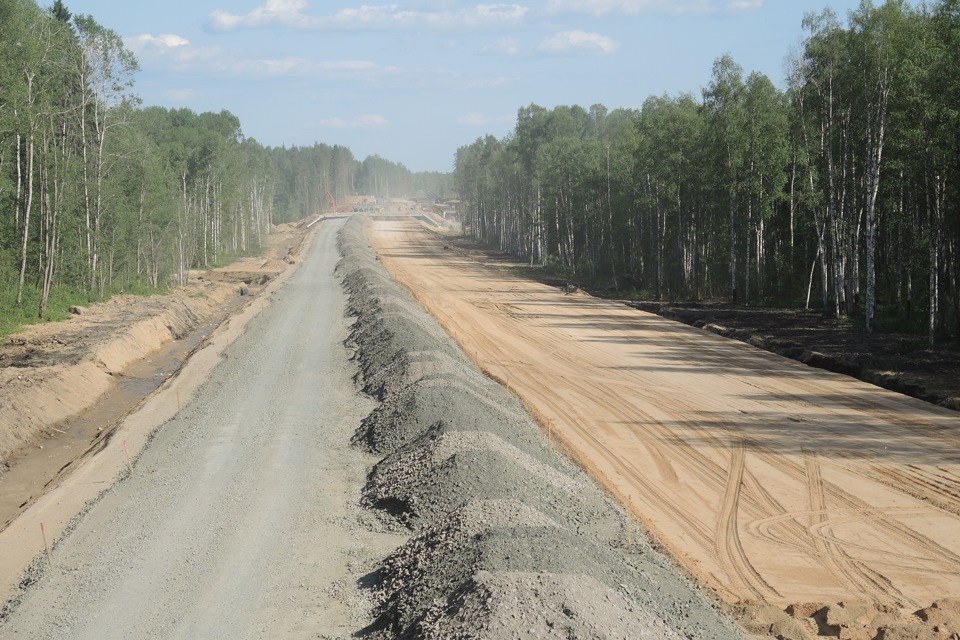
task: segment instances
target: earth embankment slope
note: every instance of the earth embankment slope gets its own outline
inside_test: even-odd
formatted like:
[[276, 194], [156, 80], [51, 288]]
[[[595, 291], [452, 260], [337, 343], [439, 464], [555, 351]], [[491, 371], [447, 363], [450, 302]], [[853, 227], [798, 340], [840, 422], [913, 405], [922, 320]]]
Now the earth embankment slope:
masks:
[[224, 284], [207, 283], [169, 296], [147, 297], [120, 296], [68, 321], [31, 326], [8, 338], [6, 345], [0, 346], [0, 462], [24, 448], [35, 446], [40, 436], [49, 434], [89, 408], [116, 386], [116, 381], [129, 364], [157, 350], [164, 344], [182, 337], [219, 313], [230, 299], [236, 295], [236, 287]]
[[758, 603], [793, 612], [815, 634], [821, 626], [814, 617], [841, 602], [863, 602], [862, 633], [918, 621], [914, 614], [940, 598], [960, 596], [960, 445], [956, 413], [842, 376], [812, 369], [744, 345], [616, 304], [526, 281], [449, 248], [442, 239], [412, 223], [374, 222], [369, 234], [387, 270], [417, 298], [488, 374], [510, 385], [596, 479], [623, 501], [696, 577], [732, 605], [748, 607]]

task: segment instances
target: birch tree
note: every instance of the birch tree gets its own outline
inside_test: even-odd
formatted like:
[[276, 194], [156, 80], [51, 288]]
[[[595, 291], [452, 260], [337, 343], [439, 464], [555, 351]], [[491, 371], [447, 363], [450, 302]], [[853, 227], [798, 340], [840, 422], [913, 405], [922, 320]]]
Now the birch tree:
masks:
[[868, 334], [872, 334], [876, 301], [877, 200], [880, 186], [881, 168], [886, 132], [890, 94], [894, 87], [902, 52], [900, 39], [906, 6], [902, 0], [890, 0], [877, 9], [869, 0], [862, 0], [858, 10], [851, 14], [851, 46], [861, 82], [859, 108], [862, 112], [864, 149], [864, 203], [866, 222], [866, 295], [865, 328]]
[[103, 295], [105, 283], [100, 244], [105, 203], [104, 198], [104, 182], [117, 158], [108, 156], [106, 152], [108, 139], [115, 129], [124, 126], [129, 110], [120, 108], [125, 102], [139, 104], [139, 100], [131, 91], [139, 64], [117, 33], [100, 25], [90, 15], [81, 15], [74, 18], [80, 44], [80, 54], [78, 62], [78, 75], [80, 79], [81, 107], [79, 118], [81, 135], [81, 145], [84, 162], [84, 208], [86, 224], [86, 245], [89, 268], [90, 287]]
[[726, 195], [729, 220], [728, 232], [729, 251], [730, 299], [736, 304], [741, 298], [738, 282], [738, 249], [739, 225], [738, 204], [743, 157], [743, 69], [728, 53], [714, 61], [710, 83], [703, 91], [704, 105], [709, 115], [712, 141], [722, 167], [720, 174], [722, 182], [721, 188]]

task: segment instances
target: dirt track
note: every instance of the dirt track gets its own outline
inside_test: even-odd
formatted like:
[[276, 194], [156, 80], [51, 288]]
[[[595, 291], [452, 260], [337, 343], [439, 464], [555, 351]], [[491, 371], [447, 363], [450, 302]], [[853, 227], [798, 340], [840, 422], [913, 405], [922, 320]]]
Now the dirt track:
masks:
[[811, 613], [818, 608], [810, 604], [862, 601], [907, 614], [944, 597], [960, 598], [960, 438], [957, 414], [846, 377], [814, 369], [662, 318], [582, 295], [565, 295], [556, 289], [528, 281], [444, 247], [442, 239], [411, 222], [375, 222], [369, 234], [390, 274], [406, 286], [484, 369], [520, 395], [548, 429], [682, 561], [687, 569], [731, 604], [771, 603], [781, 609], [795, 603]]

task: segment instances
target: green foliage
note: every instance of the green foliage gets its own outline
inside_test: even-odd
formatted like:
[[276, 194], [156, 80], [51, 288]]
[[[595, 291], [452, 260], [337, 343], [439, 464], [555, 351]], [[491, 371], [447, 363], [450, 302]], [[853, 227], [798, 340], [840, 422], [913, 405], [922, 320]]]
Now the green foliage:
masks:
[[267, 148], [267, 153], [276, 163], [278, 187], [272, 221], [277, 224], [298, 220], [310, 215], [332, 211], [334, 202], [354, 193], [353, 183], [358, 164], [348, 148], [337, 145], [315, 144], [311, 147]]
[[960, 130], [960, 0], [943, 0], [914, 7], [902, 0], [888, 0], [878, 6], [864, 0], [844, 25], [830, 9], [803, 18], [807, 38], [790, 63], [786, 93], [760, 73], [746, 73], [729, 54], [718, 57], [700, 101], [689, 94], [649, 97], [639, 112], [573, 105], [547, 109], [534, 104], [519, 109], [513, 134], [501, 141], [487, 135], [458, 150], [454, 169], [466, 233], [541, 266], [544, 275], [589, 281], [656, 298], [730, 298], [739, 303], [818, 304], [839, 318], [854, 317], [879, 330], [927, 331], [929, 338], [960, 333], [960, 189], [957, 143]]
[[[62, 317], [70, 304], [87, 303], [120, 292], [148, 295], [185, 281], [190, 270], [225, 264], [234, 256], [257, 254], [272, 223], [296, 220], [329, 206], [327, 190], [337, 198], [355, 194], [361, 166], [346, 147], [319, 144], [304, 148], [268, 149], [243, 134], [239, 119], [229, 111], [196, 113], [188, 109], [142, 108], [132, 88], [140, 65], [118, 34], [87, 15], [72, 16], [64, 3], [57, 0], [47, 12], [32, 0], [0, 0], [0, 309], [0, 322], [7, 333], [24, 322]], [[409, 188], [449, 193], [453, 177], [446, 174], [416, 174], [383, 160], [382, 165], [398, 168]]]
[[16, 331], [22, 326], [42, 322], [63, 320], [70, 316], [69, 310], [72, 305], [86, 305], [99, 300], [98, 296], [93, 296], [88, 292], [68, 287], [55, 288], [51, 293], [46, 312], [42, 318], [38, 318], [36, 310], [39, 302], [39, 291], [33, 288], [28, 288], [25, 292], [23, 304], [18, 306], [15, 301], [16, 287], [7, 286], [8, 282], [4, 282], [0, 296], [0, 337], [8, 335]]

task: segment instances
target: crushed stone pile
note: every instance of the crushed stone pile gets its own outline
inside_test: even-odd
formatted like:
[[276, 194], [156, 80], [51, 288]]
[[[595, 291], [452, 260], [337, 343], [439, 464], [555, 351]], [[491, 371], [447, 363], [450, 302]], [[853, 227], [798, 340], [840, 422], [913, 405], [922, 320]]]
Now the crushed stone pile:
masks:
[[422, 625], [422, 638], [433, 640], [485, 637], [574, 638], [607, 638], [621, 640], [680, 640], [681, 636], [627, 598], [592, 578], [579, 575], [539, 573], [494, 573], [479, 571], [451, 598], [452, 606], [446, 611], [431, 609]]
[[343, 226], [338, 240], [342, 257], [338, 270], [349, 295], [349, 313], [355, 317], [348, 343], [358, 364], [357, 385], [380, 403], [357, 429], [353, 443], [380, 457], [363, 492], [362, 502], [390, 523], [412, 529], [413, 537], [363, 580], [376, 604], [377, 620], [368, 632], [372, 638], [556, 638], [725, 639], [744, 638], [739, 629], [662, 555], [638, 535], [628, 547], [625, 516], [578, 467], [550, 448], [522, 403], [480, 372], [436, 322], [384, 271], [364, 235], [365, 218], [356, 215]]

